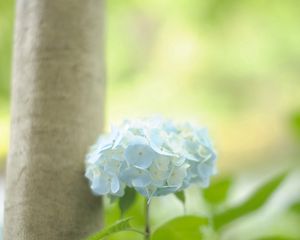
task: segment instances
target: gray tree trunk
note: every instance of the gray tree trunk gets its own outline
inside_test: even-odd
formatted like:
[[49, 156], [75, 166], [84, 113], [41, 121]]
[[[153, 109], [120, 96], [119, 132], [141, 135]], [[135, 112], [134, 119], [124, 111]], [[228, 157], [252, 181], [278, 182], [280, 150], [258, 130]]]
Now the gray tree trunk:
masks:
[[7, 171], [5, 213], [4, 236], [5, 240], [34, 240], [81, 239], [101, 226], [101, 199], [92, 196], [84, 176], [84, 158], [89, 145], [94, 142], [102, 127], [104, 86], [103, 47], [103, 17], [104, 9], [103, 0], [19, 0], [17, 2], [12, 91], [12, 117], [11, 140]]

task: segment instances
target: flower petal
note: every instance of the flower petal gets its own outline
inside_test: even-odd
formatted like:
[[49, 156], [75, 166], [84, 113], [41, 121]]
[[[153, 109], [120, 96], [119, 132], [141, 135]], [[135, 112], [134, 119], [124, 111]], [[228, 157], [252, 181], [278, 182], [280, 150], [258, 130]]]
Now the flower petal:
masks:
[[92, 181], [91, 189], [92, 189], [95, 194], [102, 195], [108, 194], [110, 190], [109, 182], [108, 179], [105, 178], [101, 176], [95, 176]]
[[158, 155], [152, 148], [147, 145], [143, 144], [135, 144], [128, 146], [128, 147], [125, 152], [125, 156], [127, 161], [131, 164], [139, 168], [144, 169], [148, 168], [152, 163], [158, 156]]
[[113, 176], [111, 180], [111, 191], [112, 193], [116, 193], [118, 192], [120, 188], [120, 184], [119, 180], [117, 176]]

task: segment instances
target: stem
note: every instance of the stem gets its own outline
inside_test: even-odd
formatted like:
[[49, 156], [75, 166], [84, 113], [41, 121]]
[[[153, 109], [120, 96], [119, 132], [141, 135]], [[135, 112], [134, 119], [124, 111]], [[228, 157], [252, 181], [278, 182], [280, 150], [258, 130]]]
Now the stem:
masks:
[[150, 202], [145, 198], [144, 208], [145, 220], [145, 235], [144, 239], [146, 240], [150, 240], [151, 236], [150, 221], [149, 217], [150, 215], [149, 209], [150, 207]]

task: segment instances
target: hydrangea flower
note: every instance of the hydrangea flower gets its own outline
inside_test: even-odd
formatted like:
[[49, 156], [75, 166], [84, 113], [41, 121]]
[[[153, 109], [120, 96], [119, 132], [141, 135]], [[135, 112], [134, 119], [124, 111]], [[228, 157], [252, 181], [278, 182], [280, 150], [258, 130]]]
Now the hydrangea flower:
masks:
[[193, 183], [198, 184], [203, 187], [207, 187], [211, 176], [216, 172], [215, 164], [216, 160], [216, 153], [210, 140], [206, 129], [195, 126], [188, 123], [180, 124], [176, 124], [171, 121], [158, 118], [145, 119], [130, 121], [126, 120], [117, 128], [113, 128], [110, 134], [102, 135], [91, 149], [86, 158], [86, 171], [85, 175], [89, 180], [92, 191], [97, 195], [107, 195], [113, 197], [120, 197], [124, 195], [124, 190], [126, 186], [131, 187], [149, 199], [154, 196], [161, 196], [180, 191], [188, 187]]

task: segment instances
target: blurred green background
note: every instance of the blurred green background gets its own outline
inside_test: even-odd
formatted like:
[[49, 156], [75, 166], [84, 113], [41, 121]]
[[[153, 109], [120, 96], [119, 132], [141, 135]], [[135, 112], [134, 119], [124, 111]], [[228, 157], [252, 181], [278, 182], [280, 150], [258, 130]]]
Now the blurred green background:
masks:
[[[299, 216], [293, 211], [288, 211], [288, 204], [300, 199], [296, 189], [299, 181], [300, 97], [300, 0], [163, 0], [144, 1], [132, 0], [123, 1], [111, 0], [107, 2], [106, 15], [107, 20], [106, 35], [107, 80], [106, 127], [112, 122], [118, 122], [125, 118], [147, 116], [158, 114], [177, 120], [187, 120], [201, 123], [209, 128], [219, 154], [219, 175], [234, 176], [235, 184], [227, 204], [241, 199], [263, 179], [283, 169], [293, 169], [282, 194], [275, 200], [273, 211], [261, 212], [239, 223], [235, 230], [224, 234], [224, 239], [253, 239], [261, 233], [287, 235], [294, 239], [300, 239], [299, 224]], [[7, 153], [9, 138], [9, 112], [14, 2], [10, 0], [0, 0], [0, 155], [2, 174]], [[153, 221], [157, 224], [182, 213], [180, 204], [171, 196], [164, 199], [157, 199], [154, 205], [165, 210], [153, 214]], [[191, 189], [190, 194], [190, 213], [197, 213], [198, 196]], [[109, 222], [118, 215], [116, 207], [112, 205], [107, 208]], [[139, 212], [139, 205], [131, 211]], [[280, 211], [280, 219], [273, 219]], [[173, 201], [173, 207], [168, 207], [169, 201]], [[258, 227], [261, 231], [252, 231]]]

